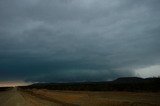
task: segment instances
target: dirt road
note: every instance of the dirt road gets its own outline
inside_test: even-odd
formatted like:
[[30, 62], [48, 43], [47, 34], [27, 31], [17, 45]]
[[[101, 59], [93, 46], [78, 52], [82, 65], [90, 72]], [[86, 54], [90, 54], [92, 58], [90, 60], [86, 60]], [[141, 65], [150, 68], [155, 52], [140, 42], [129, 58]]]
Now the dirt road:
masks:
[[33, 96], [29, 94], [22, 92], [18, 91], [17, 88], [15, 88], [9, 91], [0, 92], [0, 106], [61, 106], [61, 104], [59, 104], [49, 101], [39, 98], [35, 96]]

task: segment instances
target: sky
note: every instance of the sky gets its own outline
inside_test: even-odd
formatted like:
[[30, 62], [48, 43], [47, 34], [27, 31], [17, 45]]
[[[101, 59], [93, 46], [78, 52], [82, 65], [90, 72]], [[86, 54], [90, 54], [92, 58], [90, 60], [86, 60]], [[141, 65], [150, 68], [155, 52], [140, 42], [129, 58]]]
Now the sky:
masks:
[[0, 82], [10, 81], [29, 82], [68, 82], [91, 81], [103, 81], [112, 80], [121, 77], [130, 77], [134, 76], [141, 77], [155, 77], [160, 76], [160, 0], [0, 0]]

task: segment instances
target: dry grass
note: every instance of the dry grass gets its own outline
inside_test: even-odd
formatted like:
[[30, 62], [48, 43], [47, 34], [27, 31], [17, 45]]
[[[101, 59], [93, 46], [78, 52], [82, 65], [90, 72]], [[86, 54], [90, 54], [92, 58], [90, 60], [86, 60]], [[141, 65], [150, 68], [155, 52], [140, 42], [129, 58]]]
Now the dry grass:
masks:
[[42, 90], [32, 90], [33, 93], [48, 98], [52, 98], [55, 100], [61, 101], [67, 103], [75, 104], [83, 106], [160, 106], [160, 93], [139, 93], [121, 92], [95, 92], [71, 91], [60, 91]]

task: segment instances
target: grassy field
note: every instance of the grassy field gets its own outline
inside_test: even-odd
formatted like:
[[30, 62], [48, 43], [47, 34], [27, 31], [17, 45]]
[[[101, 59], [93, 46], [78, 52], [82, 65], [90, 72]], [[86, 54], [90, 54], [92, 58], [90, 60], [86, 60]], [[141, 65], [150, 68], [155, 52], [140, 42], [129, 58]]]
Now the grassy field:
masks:
[[33, 93], [31, 94], [39, 97], [47, 99], [47, 100], [64, 103], [69, 104], [85, 106], [160, 106], [160, 93], [143, 93], [119, 92], [99, 92], [81, 91], [62, 91], [44, 90], [40, 90], [35, 89], [28, 91]]
[[26, 93], [41, 99], [52, 102], [62, 105], [66, 106], [160, 106], [160, 78], [144, 78], [146, 79], [135, 77], [125, 77], [123, 78], [119, 78], [115, 80], [111, 81], [97, 82], [89, 82], [69, 83], [36, 83], [29, 86], [18, 87], [19, 90]]

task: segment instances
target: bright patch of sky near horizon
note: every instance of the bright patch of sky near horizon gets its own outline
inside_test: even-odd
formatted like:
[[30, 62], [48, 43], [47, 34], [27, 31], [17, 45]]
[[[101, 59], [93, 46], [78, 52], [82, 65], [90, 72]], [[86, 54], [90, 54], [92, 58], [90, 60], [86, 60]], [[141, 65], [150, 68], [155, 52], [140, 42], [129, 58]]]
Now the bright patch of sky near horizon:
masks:
[[142, 77], [144, 78], [151, 77], [160, 77], [160, 65], [154, 65], [152, 66], [147, 67], [143, 68], [142, 68], [135, 70], [136, 74], [137, 74]]
[[31, 82], [17, 81], [0, 81], [0, 87], [11, 87], [22, 86], [26, 86], [32, 84]]

